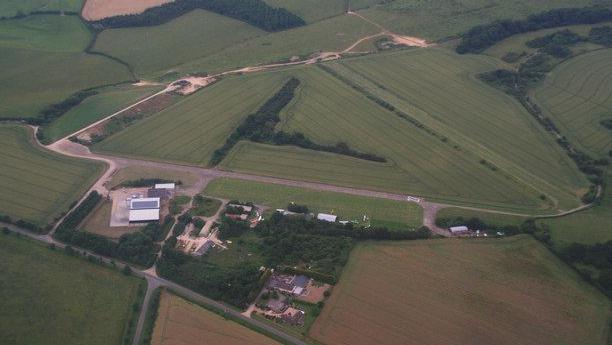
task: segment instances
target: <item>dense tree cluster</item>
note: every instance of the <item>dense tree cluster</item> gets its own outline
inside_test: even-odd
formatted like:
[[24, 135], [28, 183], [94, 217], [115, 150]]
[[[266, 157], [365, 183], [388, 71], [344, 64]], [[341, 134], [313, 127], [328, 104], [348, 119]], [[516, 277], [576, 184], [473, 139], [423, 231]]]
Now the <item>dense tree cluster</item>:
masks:
[[55, 233], [55, 237], [60, 241], [89, 250], [97, 254], [117, 258], [146, 267], [150, 266], [154, 263], [158, 246], [155, 242], [163, 239], [164, 235], [170, 228], [174, 221], [172, 217], [167, 217], [162, 224], [156, 223], [150, 223], [137, 232], [122, 235], [117, 242], [112, 241], [104, 237], [84, 231], [80, 231], [78, 228], [81, 223], [93, 210], [103, 197], [94, 191], [75, 209], [70, 213], [58, 227]]
[[33, 232], [40, 233], [46, 232], [45, 229], [44, 229], [37, 225], [27, 221], [19, 219], [20, 220], [15, 220], [13, 219], [9, 216], [0, 214], [0, 222], [8, 223], [9, 224], [13, 224], [19, 227]]
[[180, 180], [176, 181], [158, 178], [139, 178], [141, 179], [131, 180], [125, 181], [119, 184], [119, 186], [124, 187], [132, 187], [130, 188], [139, 187], [148, 187], [156, 185], [154, 184], [170, 183], [174, 183], [181, 186], [182, 182]]
[[94, 27], [101, 30], [111, 28], [152, 26], [166, 23], [195, 9], [203, 9], [246, 22], [264, 30], [274, 32], [305, 25], [305, 20], [285, 9], [272, 7], [263, 0], [176, 0], [157, 7], [150, 8], [140, 14], [124, 15], [107, 18], [92, 23]]
[[601, 120], [600, 123], [603, 127], [607, 129], [612, 130], [612, 119], [603, 119], [605, 120]]
[[307, 219], [299, 217], [286, 217], [276, 213], [270, 218], [260, 223], [255, 229], [258, 236], [262, 238], [262, 255], [267, 259], [267, 264], [273, 267], [283, 266], [290, 267], [298, 265], [308, 267], [308, 270], [334, 276], [338, 274], [346, 262], [349, 253], [355, 240], [369, 239], [380, 240], [401, 240], [424, 239], [432, 237], [430, 230], [424, 227], [414, 231], [395, 231], [384, 228], [358, 228], [349, 223], [345, 225], [338, 223], [333, 223]]
[[287, 210], [291, 212], [303, 214], [308, 214], [309, 212], [309, 208], [307, 207], [309, 206], [292, 203], [287, 206]]
[[513, 35], [522, 33], [563, 26], [582, 24], [594, 24], [612, 20], [612, 10], [604, 7], [593, 6], [595, 7], [577, 8], [567, 8], [555, 9], [532, 15], [523, 20], [504, 20], [477, 26], [469, 30], [463, 37], [460, 44], [457, 46], [456, 51], [461, 54], [470, 53], [478, 53], [500, 41]]
[[612, 27], [608, 26], [603, 26], [601, 27], [592, 28], [589, 34], [589, 41], [598, 44], [608, 47], [612, 46]]
[[163, 248], [161, 257], [156, 266], [159, 274], [164, 277], [204, 295], [214, 299], [220, 300], [241, 308], [245, 307], [250, 303], [253, 292], [259, 289], [259, 278], [261, 274], [258, 264], [244, 263], [229, 267], [223, 267], [208, 263], [175, 250], [169, 245]]
[[335, 153], [378, 162], [386, 162], [385, 158], [372, 154], [359, 152], [352, 149], [345, 143], [340, 143], [330, 146], [316, 144], [299, 132], [294, 133], [276, 132], [275, 127], [280, 121], [279, 115], [283, 108], [287, 106], [293, 98], [295, 91], [300, 84], [299, 79], [292, 78], [284, 84], [282, 88], [254, 113], [249, 115], [230, 136], [222, 147], [216, 150], [213, 155], [210, 162], [211, 165], [218, 165], [239, 140], [250, 140], [255, 142], [279, 145], [292, 145], [313, 150]]
[[219, 227], [219, 237], [222, 241], [232, 237], [237, 237], [247, 232], [250, 228], [249, 223], [242, 221], [233, 220], [233, 219], [225, 217]]
[[450, 218], [440, 217], [436, 219], [436, 225], [443, 228], [449, 228], [455, 226], [460, 226], [464, 225], [473, 230], [478, 230], [489, 235], [496, 235], [497, 232], [501, 232], [506, 236], [512, 236], [524, 233], [533, 234], [536, 230], [534, 220], [528, 220], [524, 222], [519, 226], [515, 225], [497, 225], [489, 224], [477, 217], [465, 218], [460, 216], [458, 217]]
[[[70, 96], [66, 99], [58, 103], [52, 104], [43, 109], [38, 117], [27, 120], [31, 124], [41, 126], [47, 125], [81, 103], [87, 98], [98, 94], [98, 92], [94, 90], [87, 90], [83, 91], [80, 91]], [[44, 130], [40, 130], [36, 133], [38, 138], [42, 143], [47, 143], [48, 141], [44, 134]]]
[[610, 296], [612, 296], [612, 241], [607, 242], [589, 245], [574, 243], [561, 250], [559, 254], [562, 259], [567, 262], [574, 265], [578, 264], [591, 266], [595, 268], [600, 272], [595, 278], [590, 271], [582, 269], [577, 269], [583, 278], [597, 285]]

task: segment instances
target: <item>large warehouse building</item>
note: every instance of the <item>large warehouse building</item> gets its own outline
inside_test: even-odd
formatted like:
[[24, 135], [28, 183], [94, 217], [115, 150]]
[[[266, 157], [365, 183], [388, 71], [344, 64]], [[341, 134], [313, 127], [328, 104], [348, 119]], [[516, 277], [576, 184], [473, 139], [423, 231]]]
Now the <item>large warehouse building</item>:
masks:
[[130, 200], [129, 223], [141, 222], [158, 221], [160, 217], [160, 198], [136, 198]]

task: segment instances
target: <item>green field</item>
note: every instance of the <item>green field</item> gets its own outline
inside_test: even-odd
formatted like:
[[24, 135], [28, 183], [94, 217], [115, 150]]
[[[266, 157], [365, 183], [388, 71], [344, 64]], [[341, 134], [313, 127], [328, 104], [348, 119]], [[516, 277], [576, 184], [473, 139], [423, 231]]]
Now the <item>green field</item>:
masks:
[[129, 320], [132, 316], [132, 304], [137, 302], [137, 293], [141, 280], [131, 277], [127, 277], [116, 271], [65, 255], [58, 250], [52, 251], [41, 245], [26, 239], [20, 239], [13, 235], [0, 235], [0, 269], [2, 276], [0, 283], [0, 332], [4, 344], [78, 345], [83, 344], [98, 345], [121, 344]]
[[542, 220], [538, 221], [538, 224], [548, 226], [553, 242], [556, 247], [562, 247], [573, 242], [588, 244], [600, 243], [612, 240], [612, 229], [609, 224], [612, 224], [612, 192], [610, 188], [612, 181], [612, 172], [609, 171], [607, 176], [606, 185], [603, 198], [600, 204], [586, 210], [567, 216], [559, 218]]
[[339, 283], [309, 333], [315, 340], [329, 345], [344, 344], [381, 344], [430, 345], [461, 344], [538, 345], [607, 344], [610, 312], [608, 299], [581, 279], [576, 273], [528, 235], [511, 238], [496, 240], [439, 240], [377, 243], [371, 242], [359, 244], [353, 251]]
[[0, 118], [27, 117], [35, 116], [48, 105], [60, 102], [74, 93], [83, 89], [130, 80], [131, 76], [126, 67], [105, 57], [91, 55], [81, 52], [87, 47], [92, 35], [77, 16], [36, 15], [21, 19], [0, 21], [0, 64], [3, 68], [0, 72], [0, 93], [3, 97], [0, 106]]
[[62, 156], [34, 146], [32, 142], [32, 134], [31, 129], [16, 125], [0, 125], [0, 158], [2, 165], [0, 172], [0, 186], [3, 191], [0, 195], [0, 213], [5, 214], [16, 220], [21, 219], [35, 223], [41, 226], [46, 225], [61, 213], [66, 211], [72, 202], [81, 197], [98, 176], [102, 169], [101, 164]]
[[604, 156], [612, 149], [612, 130], [605, 128], [599, 122], [605, 119], [612, 119], [612, 49], [605, 49], [588, 53], [569, 60], [556, 67], [545, 80], [542, 85], [534, 91], [534, 99], [542, 107], [544, 114], [551, 117], [563, 135], [567, 136], [571, 143], [593, 155]]
[[0, 17], [11, 17], [17, 15], [18, 13], [27, 14], [36, 11], [59, 11], [57, 10], [65, 11], [80, 12], [84, 0], [4, 0], [0, 2]]
[[207, 11], [195, 10], [166, 24], [150, 27], [105, 30], [98, 36], [94, 49], [119, 58], [131, 65], [140, 74], [147, 74], [155, 72], [165, 72], [187, 62], [213, 55], [232, 46], [264, 34], [265, 32], [246, 23]]
[[[577, 195], [583, 191], [586, 181], [566, 155], [516, 101], [474, 79], [474, 74], [497, 67], [496, 60], [482, 56], [459, 56], [442, 49], [425, 49], [353, 59], [329, 65], [348, 82], [315, 67], [307, 67], [291, 71], [302, 83], [293, 102], [284, 110], [281, 127], [286, 131], [301, 131], [317, 143], [332, 144], [343, 141], [359, 151], [375, 153], [388, 158], [388, 163], [383, 164], [292, 148], [240, 143], [221, 165], [227, 169], [277, 176], [421, 195], [438, 200], [526, 210], [551, 207], [551, 200], [561, 209], [578, 205]], [[370, 94], [402, 111], [435, 132], [435, 136], [391, 112], [366, 97], [363, 92], [355, 91], [351, 85], [360, 87]], [[497, 166], [497, 172], [480, 163], [483, 159]], [[538, 199], [541, 194], [549, 196], [545, 204]]]
[[219, 178], [209, 183], [203, 193], [209, 196], [227, 199], [235, 199], [243, 201], [249, 201], [274, 208], [285, 208], [292, 202], [303, 205], [307, 205], [311, 211], [315, 213], [320, 212], [337, 214], [342, 220], [355, 220], [362, 223], [364, 213], [370, 218], [372, 225], [385, 226], [392, 228], [414, 228], [422, 225], [422, 209], [417, 204], [389, 200], [365, 197], [339, 193], [318, 191], [307, 189], [224, 178]]
[[[259, 31], [243, 23], [202, 11], [198, 11], [180, 17], [167, 24], [158, 27], [136, 28], [113, 30], [102, 32], [93, 50], [125, 58], [140, 72], [153, 77], [158, 77], [169, 73], [173, 76], [191, 73], [211, 73], [225, 71], [242, 67], [287, 60], [295, 56], [302, 57], [321, 51], [342, 51], [364, 36], [378, 33], [380, 29], [354, 16], [342, 15], [293, 29], [274, 33], [268, 33], [255, 37]], [[202, 23], [202, 18], [216, 18], [209, 23], [223, 23], [223, 31], [207, 23]], [[167, 54], [169, 50], [176, 51], [176, 54]], [[146, 69], [140, 66], [147, 64]]]
[[110, 87], [103, 90], [100, 90], [98, 94], [88, 98], [79, 105], [73, 108], [44, 128], [45, 137], [53, 141], [58, 140], [77, 131], [78, 130], [120, 110], [157, 91], [162, 90], [161, 86], [120, 86], [116, 87]]
[[437, 40], [452, 36], [456, 36], [465, 32], [474, 26], [487, 23], [501, 19], [514, 19], [523, 18], [531, 14], [537, 13], [555, 8], [568, 7], [579, 7], [597, 4], [608, 6], [612, 5], [612, 0], [603, 0], [594, 2], [587, 0], [562, 0], [536, 1], [514, 0], [510, 1], [504, 0], [435, 0], [427, 1], [421, 0], [417, 1], [411, 0], [392, 0], [385, 2], [381, 5], [361, 11], [359, 13], [393, 31], [413, 36], [417, 36], [432, 40]]
[[282, 85], [285, 77], [279, 74], [259, 74], [253, 77], [242, 76], [227, 78], [200, 91], [196, 94], [186, 98], [143, 121], [141, 121], [94, 146], [95, 150], [129, 156], [135, 156], [153, 160], [177, 162], [204, 166], [208, 164], [213, 152], [224, 144], [225, 140], [241, 120], [256, 109]]
[[346, 8], [347, 0], [265, 0], [266, 3], [274, 7], [281, 7], [286, 9], [302, 18], [308, 23], [314, 22], [331, 17], [340, 15], [346, 12]]

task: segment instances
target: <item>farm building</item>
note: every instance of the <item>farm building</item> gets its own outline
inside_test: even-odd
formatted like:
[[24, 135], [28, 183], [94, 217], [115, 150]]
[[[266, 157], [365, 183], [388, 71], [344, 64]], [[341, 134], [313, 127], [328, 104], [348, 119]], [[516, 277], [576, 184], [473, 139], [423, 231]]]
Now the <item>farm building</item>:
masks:
[[155, 189], [159, 189], [174, 190], [175, 188], [175, 183], [162, 183], [160, 184], [155, 184]]
[[454, 226], [456, 227], [451, 227], [449, 230], [452, 235], [461, 235], [469, 233], [469, 228], [466, 226]]
[[317, 219], [319, 220], [333, 223], [336, 222], [338, 216], [334, 215], [322, 213], [320, 213], [317, 215]]
[[130, 200], [129, 221], [130, 223], [141, 222], [158, 221], [160, 217], [160, 198], [136, 198]]

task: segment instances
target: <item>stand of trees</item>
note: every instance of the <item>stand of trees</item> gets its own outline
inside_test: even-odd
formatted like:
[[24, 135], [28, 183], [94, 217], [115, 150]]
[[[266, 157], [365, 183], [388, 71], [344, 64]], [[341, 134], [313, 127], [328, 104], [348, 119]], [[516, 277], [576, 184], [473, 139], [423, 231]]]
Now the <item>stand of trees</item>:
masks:
[[290, 103], [294, 96], [295, 91], [300, 84], [300, 80], [292, 78], [284, 84], [282, 88], [254, 113], [249, 115], [230, 136], [222, 147], [215, 151], [210, 161], [210, 165], [216, 165], [221, 162], [238, 141], [243, 140], [250, 140], [255, 142], [279, 145], [292, 145], [308, 149], [346, 155], [358, 158], [380, 162], [386, 162], [385, 158], [372, 154], [359, 152], [352, 149], [345, 143], [339, 143], [333, 146], [320, 145], [313, 142], [302, 134], [298, 132], [294, 133], [278, 132], [274, 130], [276, 126], [280, 121], [279, 113]]
[[283, 8], [276, 8], [272, 7], [262, 0], [176, 0], [157, 7], [150, 8], [140, 14], [115, 16], [92, 22], [94, 28], [101, 30], [112, 28], [153, 26], [166, 23], [195, 9], [203, 9], [243, 21], [266, 31], [274, 32], [301, 26], [306, 24], [304, 20], [298, 16]]
[[563, 260], [572, 265], [587, 265], [597, 269], [598, 273], [595, 277], [591, 271], [578, 268], [577, 269], [581, 276], [586, 280], [594, 284], [605, 292], [608, 296], [612, 297], [612, 241], [590, 245], [574, 243], [561, 250], [558, 254]]
[[608, 26], [604, 26], [602, 27], [592, 28], [589, 34], [589, 41], [598, 44], [608, 47], [612, 46], [612, 27]]
[[577, 8], [569, 8], [555, 9], [532, 15], [523, 20], [504, 20], [477, 26], [469, 30], [463, 37], [456, 50], [459, 54], [472, 53], [479, 53], [498, 42], [513, 35], [522, 33], [563, 26], [582, 24], [594, 24], [612, 20], [612, 10], [604, 7], [594, 6], [593, 7]]

